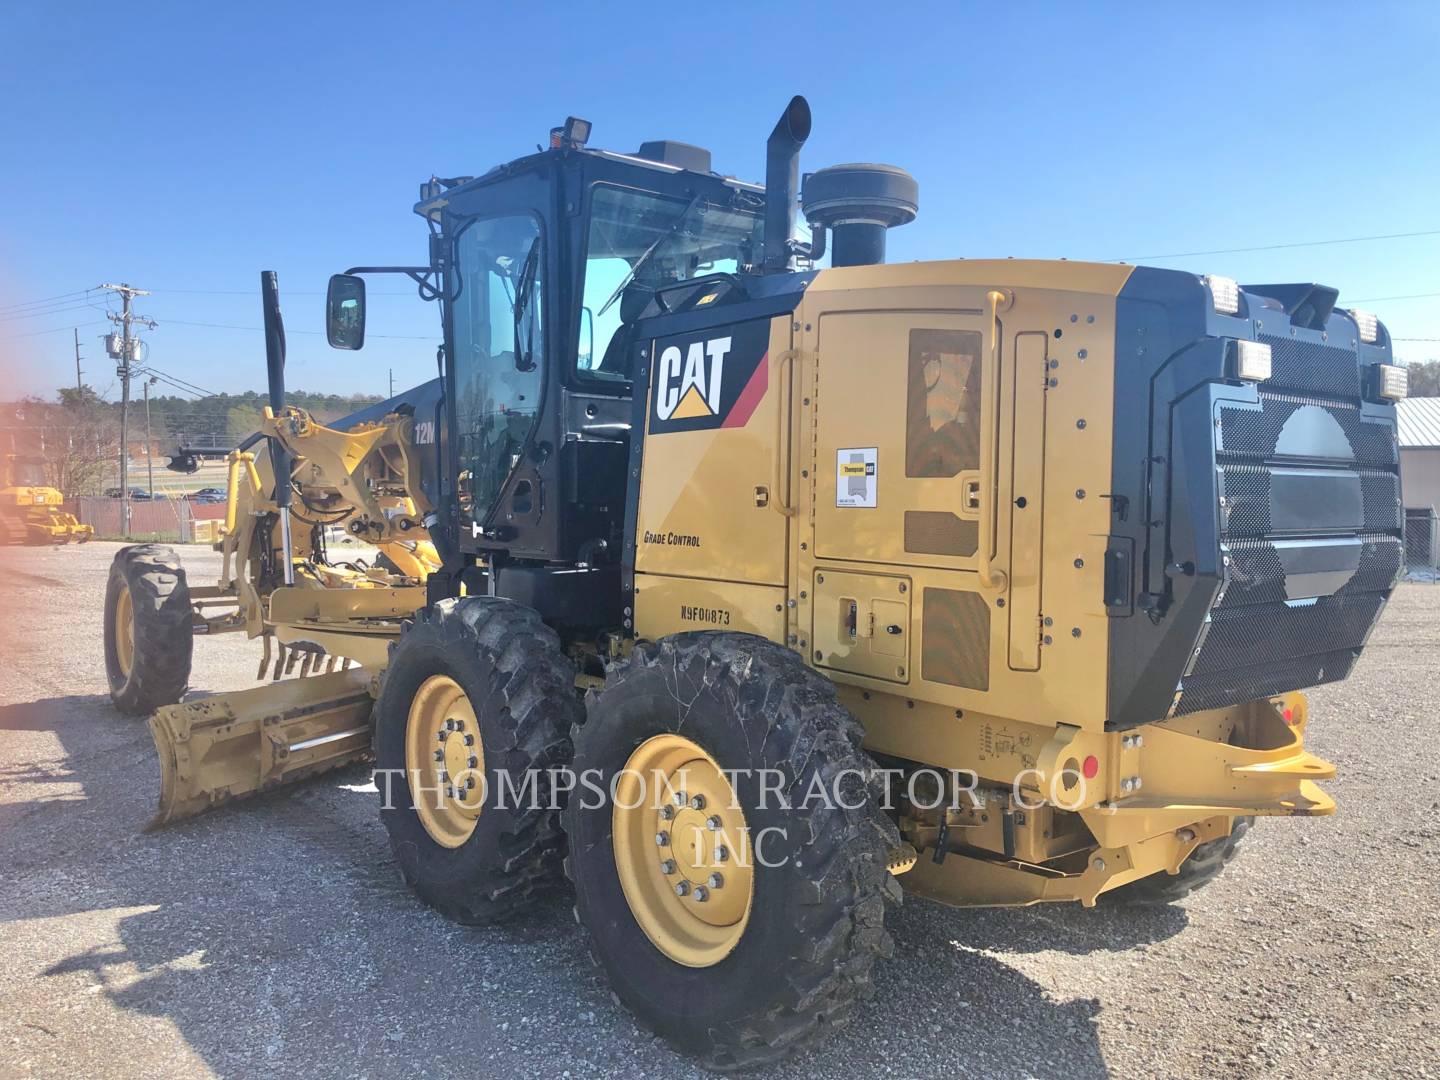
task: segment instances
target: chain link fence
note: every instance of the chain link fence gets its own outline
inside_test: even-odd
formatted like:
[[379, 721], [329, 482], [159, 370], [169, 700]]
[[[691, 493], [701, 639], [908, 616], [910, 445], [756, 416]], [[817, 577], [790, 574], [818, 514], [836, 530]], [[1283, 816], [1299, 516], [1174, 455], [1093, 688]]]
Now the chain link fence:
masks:
[[1417, 508], [1407, 508], [1405, 512], [1405, 548], [1407, 580], [1440, 582], [1440, 519], [1432, 507]]
[[96, 539], [122, 539], [185, 543], [194, 542], [196, 518], [191, 504], [187, 500], [163, 498], [150, 500], [131, 500], [130, 505], [130, 528], [127, 535], [122, 526], [122, 499], [107, 497], [81, 497], [74, 500], [74, 513], [80, 522], [94, 526]]

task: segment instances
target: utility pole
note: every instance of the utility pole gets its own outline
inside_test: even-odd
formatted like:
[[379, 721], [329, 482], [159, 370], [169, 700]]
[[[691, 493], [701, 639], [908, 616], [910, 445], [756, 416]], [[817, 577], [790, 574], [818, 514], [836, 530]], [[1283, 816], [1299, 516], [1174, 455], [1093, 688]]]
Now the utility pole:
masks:
[[394, 398], [394, 386], [393, 367], [389, 369], [389, 397]]
[[152, 501], [154, 498], [153, 473], [153, 458], [149, 396], [149, 386], [158, 381], [155, 377], [151, 375], [142, 385], [144, 397], [146, 424], [147, 487]]
[[77, 328], [73, 328], [77, 380], [76, 387], [78, 392], [83, 389], [83, 383], [81, 365], [80, 345]]
[[108, 353], [120, 361], [116, 371], [122, 382], [120, 449], [120, 483], [122, 504], [121, 531], [128, 538], [131, 525], [131, 512], [128, 479], [128, 411], [130, 396], [130, 383], [137, 350], [137, 340], [131, 336], [131, 322], [138, 322], [153, 330], [156, 325], [154, 321], [134, 314], [132, 310], [132, 299], [137, 296], [149, 295], [148, 291], [122, 284], [103, 284], [98, 288], [110, 290], [119, 294], [122, 301], [122, 314], [107, 313], [112, 322], [120, 323], [122, 336], [118, 349], [114, 347], [112, 334]]

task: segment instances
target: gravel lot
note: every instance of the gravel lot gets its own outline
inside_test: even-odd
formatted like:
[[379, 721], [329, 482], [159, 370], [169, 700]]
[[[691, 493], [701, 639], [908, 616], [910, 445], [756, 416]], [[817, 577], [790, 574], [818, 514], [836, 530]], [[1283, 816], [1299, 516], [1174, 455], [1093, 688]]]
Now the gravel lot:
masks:
[[[1, 552], [6, 619], [0, 677], [0, 1076], [279, 1075], [307, 1076], [703, 1076], [632, 1022], [589, 963], [564, 895], [540, 903], [524, 923], [477, 931], [448, 924], [408, 894], [393, 866], [366, 769], [357, 767], [148, 836], [139, 832], [152, 812], [159, 774], [145, 722], [114, 713], [105, 694], [100, 642], [104, 581], [116, 545]], [[1052, 908], [956, 912], [913, 900], [895, 917], [896, 956], [878, 972], [878, 997], [855, 1026], [774, 1076], [953, 1075], [988, 1077], [1424, 1075], [1440, 1075], [1440, 866], [1440, 707], [1440, 584], [1401, 587], [1351, 681], [1313, 693], [1312, 749], [1338, 763], [1335, 818], [1261, 821], [1226, 876], [1179, 907], [1149, 911]], [[236, 635], [197, 643], [193, 687], [201, 693], [252, 685], [258, 650]], [[182, 555], [195, 581], [218, 574], [218, 556], [190, 547]]]

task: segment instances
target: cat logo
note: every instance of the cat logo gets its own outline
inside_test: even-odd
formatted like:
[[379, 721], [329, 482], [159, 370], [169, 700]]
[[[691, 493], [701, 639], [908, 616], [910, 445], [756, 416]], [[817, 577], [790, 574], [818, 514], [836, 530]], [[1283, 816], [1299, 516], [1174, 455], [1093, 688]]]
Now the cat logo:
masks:
[[650, 434], [745, 426], [767, 390], [768, 376], [769, 319], [762, 319], [656, 340], [654, 347], [655, 363], [652, 376]]
[[731, 349], [732, 336], [690, 343], [683, 355], [680, 347], [673, 345], [667, 347], [661, 352], [655, 399], [656, 416], [661, 420], [697, 418], [716, 415], [720, 408], [722, 380], [725, 357]]

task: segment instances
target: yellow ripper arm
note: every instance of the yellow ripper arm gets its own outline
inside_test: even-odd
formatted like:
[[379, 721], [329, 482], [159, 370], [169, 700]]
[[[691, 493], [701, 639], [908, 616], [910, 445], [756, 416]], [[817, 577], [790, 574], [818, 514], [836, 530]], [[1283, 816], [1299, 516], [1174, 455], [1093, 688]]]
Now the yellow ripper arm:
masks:
[[363, 667], [333, 673], [277, 682], [266, 686], [160, 708], [148, 721], [161, 763], [161, 793], [157, 812], [146, 831], [192, 816], [229, 800], [261, 792], [362, 759], [370, 752], [372, 723], [371, 673]]

